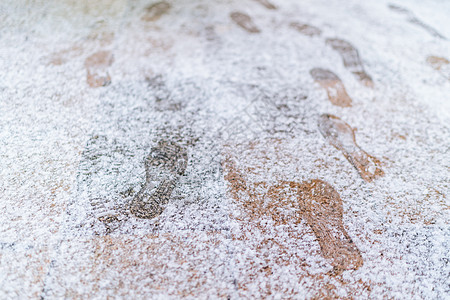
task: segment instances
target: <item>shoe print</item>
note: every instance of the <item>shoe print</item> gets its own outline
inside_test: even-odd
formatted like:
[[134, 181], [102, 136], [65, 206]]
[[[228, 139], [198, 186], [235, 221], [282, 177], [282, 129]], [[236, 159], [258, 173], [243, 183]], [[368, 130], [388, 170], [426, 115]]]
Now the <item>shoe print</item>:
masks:
[[347, 41], [335, 38], [326, 39], [326, 43], [332, 47], [336, 51], [339, 53], [343, 60], [344, 66], [358, 78], [358, 80], [368, 87], [373, 87], [373, 83], [372, 79], [365, 71], [363, 66], [358, 52], [356, 48], [351, 44]]
[[391, 10], [404, 15], [408, 17], [408, 21], [413, 24], [417, 25], [425, 30], [430, 34], [435, 37], [437, 37], [441, 39], [446, 39], [446, 37], [445, 37], [432, 27], [424, 23], [413, 14], [412, 12], [405, 8], [394, 4], [389, 4], [388, 6]]
[[267, 0], [254, 0], [259, 3], [268, 9], [273, 10], [277, 9], [277, 7], [273, 4]]
[[354, 166], [365, 181], [370, 182], [379, 177], [384, 175], [384, 173], [380, 166], [381, 164], [378, 159], [368, 154], [357, 145], [353, 128], [348, 124], [336, 116], [328, 114], [322, 114], [319, 119], [319, 129], [321, 133], [329, 143], [342, 152], [348, 161]]
[[315, 179], [300, 183], [294, 182], [283, 182], [271, 188], [268, 193], [269, 197], [276, 201], [290, 196], [287, 195], [295, 193], [298, 202], [291, 205], [299, 211], [299, 217], [303, 218], [312, 230], [319, 243], [322, 255], [326, 258], [332, 260], [333, 270], [331, 275], [337, 275], [346, 270], [355, 270], [363, 265], [363, 260], [360, 252], [345, 229], [343, 223], [343, 208], [342, 201], [337, 191], [329, 184], [321, 180]]
[[342, 82], [338, 76], [332, 72], [328, 70], [320, 68], [315, 68], [309, 71], [314, 80], [322, 86], [327, 91], [328, 97], [331, 103], [337, 106], [344, 107], [350, 107], [352, 102], [351, 98], [348, 95], [344, 86]]
[[146, 176], [146, 181], [144, 185], [131, 202], [130, 208], [130, 212], [138, 218], [150, 219], [160, 215], [163, 211], [165, 205], [169, 202], [172, 192], [176, 186], [180, 176], [184, 175], [187, 164], [187, 150], [174, 142], [166, 140], [161, 140], [156, 147], [152, 148], [150, 153], [145, 162]]
[[[360, 252], [345, 229], [343, 223], [343, 207], [342, 200], [336, 190], [329, 184], [321, 180], [314, 179], [300, 183], [289, 181], [283, 181], [272, 186], [264, 182], [249, 183], [245, 175], [231, 158], [227, 156], [222, 163], [224, 169], [225, 179], [228, 183], [228, 191], [234, 200], [242, 203], [247, 216], [254, 222], [265, 216], [270, 216], [276, 223], [285, 224], [299, 224], [303, 219], [312, 230], [319, 244], [322, 256], [331, 261], [333, 269], [328, 275], [338, 275], [347, 270], [355, 270], [363, 265], [363, 260]], [[260, 185], [268, 187], [267, 192], [263, 194], [257, 191]]]

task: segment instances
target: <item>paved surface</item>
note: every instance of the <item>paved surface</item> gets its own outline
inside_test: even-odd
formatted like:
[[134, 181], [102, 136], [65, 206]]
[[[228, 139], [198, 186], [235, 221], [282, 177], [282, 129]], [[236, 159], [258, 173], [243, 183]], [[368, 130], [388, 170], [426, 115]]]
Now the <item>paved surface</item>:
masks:
[[0, 5], [0, 209], [0, 298], [219, 298], [445, 298], [450, 296], [449, 156], [450, 84], [450, 4], [446, 1], [291, 1], [147, 1], [104, 0], [98, 1], [3, 1]]

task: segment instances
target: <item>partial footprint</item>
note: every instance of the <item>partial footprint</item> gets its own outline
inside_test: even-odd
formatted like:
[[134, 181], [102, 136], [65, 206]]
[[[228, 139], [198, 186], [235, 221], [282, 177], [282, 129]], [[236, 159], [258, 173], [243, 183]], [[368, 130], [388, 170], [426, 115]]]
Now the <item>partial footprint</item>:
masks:
[[389, 3], [388, 8], [396, 12], [407, 16], [410, 23], [417, 25], [426, 30], [431, 35], [442, 39], [446, 39], [446, 38], [433, 28], [430, 26], [424, 23], [415, 16], [412, 12], [405, 8], [394, 4], [390, 4]]
[[343, 60], [344, 66], [348, 69], [365, 85], [369, 87], [373, 87], [373, 83], [372, 79], [365, 71], [358, 53], [357, 49], [353, 45], [346, 41], [340, 39], [334, 38], [335, 39], [328, 38], [330, 39], [326, 39], [326, 43], [329, 45], [340, 54]]
[[428, 58], [427, 56], [427, 61], [434, 69], [439, 70], [444, 66], [449, 65], [450, 63], [446, 58], [434, 56], [429, 56]]
[[246, 14], [239, 12], [232, 12], [230, 15], [231, 19], [238, 25], [245, 30], [250, 33], [259, 33], [260, 29], [254, 24], [251, 18], [251, 17]]
[[153, 22], [159, 19], [163, 15], [167, 13], [170, 10], [171, 6], [168, 2], [162, 1], [153, 4], [147, 7], [146, 7], [144, 16], [142, 18], [143, 21], [149, 22]]
[[146, 176], [146, 181], [144, 185], [131, 202], [130, 208], [130, 212], [139, 218], [151, 219], [159, 215], [163, 212], [165, 205], [169, 202], [171, 194], [175, 188], [180, 176], [184, 174], [187, 164], [187, 149], [174, 142], [166, 140], [162, 140], [158, 142], [157, 146], [151, 149], [150, 153], [145, 162]]
[[286, 181], [270, 188], [267, 195], [274, 200], [283, 202], [282, 199], [289, 198], [293, 193], [296, 197], [298, 202], [291, 205], [299, 210], [301, 216], [311, 228], [319, 243], [322, 255], [326, 258], [332, 260], [333, 270], [333, 275], [337, 275], [346, 270], [358, 269], [363, 264], [363, 260], [359, 250], [355, 245], [343, 226], [343, 206], [342, 201], [337, 191], [329, 184], [321, 180], [314, 179], [300, 183]]
[[409, 14], [410, 12], [410, 11], [403, 7], [395, 5], [396, 4], [390, 4], [388, 5], [389, 9], [390, 9], [399, 13], [404, 14]]
[[291, 22], [293, 23], [290, 23], [290, 27], [305, 35], [310, 36], [320, 36], [322, 32], [321, 29], [318, 28], [314, 26], [308, 24], [295, 22]]
[[328, 70], [320, 68], [315, 68], [309, 71], [314, 80], [327, 90], [328, 97], [332, 104], [342, 107], [350, 107], [352, 102], [351, 98], [348, 95], [344, 86], [342, 82], [338, 76], [332, 72]]
[[85, 54], [88, 49], [102, 49], [102, 48], [112, 44], [115, 36], [114, 30], [109, 26], [107, 22], [99, 22], [99, 24], [94, 25], [89, 34], [77, 41], [71, 46], [69, 47], [53, 53], [49, 55], [46, 59], [48, 59], [48, 63], [52, 65], [62, 65], [70, 61], [75, 58]]
[[[125, 192], [119, 192], [119, 190], [114, 188], [119, 186], [119, 182], [124, 179], [117, 177], [119, 167], [129, 162], [131, 156], [125, 145], [122, 144], [115, 139], [109, 138], [104, 135], [93, 135], [87, 142], [82, 153], [78, 168], [77, 181], [77, 195], [76, 200], [70, 203], [67, 209], [68, 215], [73, 216], [77, 224], [98, 234], [108, 234], [119, 228], [128, 217], [128, 211], [126, 210], [127, 194], [132, 188]], [[80, 219], [76, 220], [83, 215], [79, 211], [85, 211], [87, 214]]]
[[82, 47], [75, 45], [74, 46], [52, 54], [49, 58], [49, 64], [54, 65], [62, 65], [68, 62], [73, 57], [81, 55], [83, 51]]
[[434, 56], [429, 56], [426, 61], [429, 65], [442, 74], [448, 79], [450, 80], [450, 63], [446, 58]]
[[178, 101], [174, 101], [171, 93], [174, 92], [176, 93], [176, 90], [170, 89], [166, 86], [166, 83], [164, 79], [161, 75], [157, 75], [152, 77], [148, 77], [145, 79], [148, 84], [151, 94], [154, 98], [155, 103], [154, 109], [157, 111], [181, 111], [184, 107], [184, 103]]
[[268, 9], [274, 10], [278, 8], [273, 4], [267, 0], [254, 0], [259, 3]]
[[365, 181], [370, 182], [379, 177], [384, 175], [384, 173], [380, 166], [381, 164], [378, 159], [368, 154], [357, 145], [354, 132], [351, 126], [334, 115], [326, 114], [320, 115], [318, 127], [321, 133], [329, 143], [342, 152], [347, 159], [358, 171], [361, 176]]
[[87, 82], [90, 87], [95, 88], [109, 85], [111, 82], [111, 78], [107, 70], [112, 64], [114, 60], [111, 51], [99, 51], [86, 58], [85, 63], [85, 67], [87, 71]]

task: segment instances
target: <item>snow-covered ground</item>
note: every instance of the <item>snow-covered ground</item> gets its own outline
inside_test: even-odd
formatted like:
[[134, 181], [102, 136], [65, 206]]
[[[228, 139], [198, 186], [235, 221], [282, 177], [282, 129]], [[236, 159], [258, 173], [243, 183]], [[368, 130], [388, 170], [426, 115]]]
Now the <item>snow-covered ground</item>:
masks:
[[[149, 0], [49, 1], [2, 0], [0, 4], [0, 258], [0, 298], [195, 298], [320, 298], [325, 297], [442, 299], [450, 297], [450, 203], [448, 197], [450, 177], [450, 2], [445, 0], [416, 1], [294, 0], [197, 1], [177, 0], [156, 3]], [[234, 194], [227, 159], [232, 159], [251, 187], [274, 186], [283, 181], [297, 182], [318, 179], [329, 183], [342, 198], [343, 225], [363, 260], [363, 265], [332, 273], [334, 265], [310, 219], [299, 217], [297, 207], [249, 192]], [[146, 182], [145, 159], [160, 140], [174, 140], [188, 150], [187, 165], [161, 214], [151, 219], [141, 219], [130, 213], [130, 205]], [[347, 154], [325, 137], [319, 123], [324, 114], [332, 114], [353, 128], [358, 148], [350, 138], [344, 144]], [[377, 159], [382, 175], [373, 180], [364, 180], [351, 158], [364, 152]], [[351, 106], [333, 103], [336, 85], [346, 90]], [[319, 81], [310, 70], [319, 68], [334, 73], [333, 81]], [[354, 47], [342, 55], [335, 41]], [[279, 220], [273, 209], [288, 217]]]

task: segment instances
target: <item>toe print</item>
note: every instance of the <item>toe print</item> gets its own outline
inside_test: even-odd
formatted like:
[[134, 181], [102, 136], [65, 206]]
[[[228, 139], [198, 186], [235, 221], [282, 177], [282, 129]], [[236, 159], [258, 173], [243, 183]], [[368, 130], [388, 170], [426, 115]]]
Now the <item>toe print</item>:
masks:
[[441, 39], [446, 39], [446, 38], [433, 28], [430, 26], [424, 23], [415, 16], [412, 12], [405, 8], [397, 5], [391, 4], [388, 5], [389, 9], [396, 12], [407, 16], [409, 22], [418, 26], [422, 28], [428, 32], [430, 34], [435, 37], [437, 37]]
[[111, 78], [108, 72], [107, 73], [107, 68], [112, 65], [114, 59], [112, 53], [108, 51], [99, 51], [86, 58], [85, 63], [85, 67], [87, 71], [87, 82], [90, 87], [95, 88], [109, 85], [111, 82]]
[[291, 204], [299, 210], [300, 217], [304, 219], [315, 235], [319, 243], [322, 255], [326, 258], [332, 260], [333, 270], [333, 274], [337, 275], [346, 270], [357, 269], [363, 265], [363, 260], [359, 250], [355, 245], [343, 226], [343, 206], [341, 198], [335, 189], [329, 184], [321, 180], [316, 179], [300, 183], [294, 182], [283, 182], [271, 188], [268, 193], [269, 197], [276, 201], [293, 193], [295, 194], [298, 202]]
[[377, 178], [384, 175], [384, 173], [380, 166], [380, 161], [367, 153], [358, 146], [355, 139], [354, 131], [351, 126], [337, 117], [329, 114], [324, 114], [319, 119], [319, 130], [326, 140], [337, 149], [341, 151], [346, 158], [358, 171], [361, 176], [365, 181], [370, 182]]
[[295, 22], [290, 23], [290, 27], [296, 30], [302, 34], [309, 36], [320, 36], [322, 32], [321, 29], [318, 28], [314, 26], [308, 24]]
[[260, 31], [258, 27], [254, 24], [251, 18], [251, 17], [246, 14], [239, 12], [232, 12], [230, 15], [231, 19], [238, 25], [245, 30], [250, 33], [259, 33]]
[[339, 77], [332, 72], [328, 70], [320, 68], [315, 68], [310, 71], [310, 73], [314, 80], [318, 83], [324, 88], [326, 89], [330, 102], [335, 105], [343, 107], [347, 107], [351, 106], [352, 101], [350, 97], [349, 97], [343, 84]]
[[170, 4], [164, 1], [163, 1], [155, 3], [149, 6], [145, 9], [145, 14], [142, 18], [143, 21], [149, 22], [153, 22], [158, 20], [159, 19], [170, 10], [171, 6]]
[[184, 174], [187, 164], [187, 150], [179, 145], [171, 141], [161, 140], [156, 147], [152, 148], [151, 152], [145, 161], [146, 177], [146, 181], [144, 185], [134, 198], [130, 206], [130, 212], [139, 218], [151, 219], [159, 215], [163, 212], [165, 206], [169, 201], [171, 195], [177, 184], [179, 177]]
[[339, 39], [327, 39], [326, 42], [329, 45], [336, 51], [339, 53], [343, 60], [344, 66], [357, 77], [359, 81], [360, 81], [365, 85], [369, 87], [373, 87], [373, 82], [371, 78], [365, 71], [358, 53], [357, 49], [353, 45], [346, 41]]

